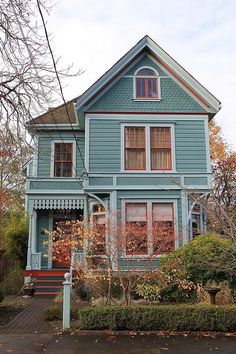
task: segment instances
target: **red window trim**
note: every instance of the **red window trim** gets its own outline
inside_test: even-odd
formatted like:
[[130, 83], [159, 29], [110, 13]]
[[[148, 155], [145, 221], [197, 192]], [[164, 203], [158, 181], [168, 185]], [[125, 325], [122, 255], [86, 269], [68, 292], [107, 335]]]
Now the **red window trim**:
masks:
[[[151, 78], [143, 77], [137, 77], [135, 78], [136, 94], [136, 98], [139, 99], [157, 99], [158, 97], [158, 81], [157, 77], [149, 77]], [[156, 96], [149, 96], [148, 93], [148, 84], [149, 80], [155, 80], [156, 88]], [[144, 80], [145, 84], [145, 96], [139, 96], [138, 93], [138, 86], [137, 81], [139, 80]]]
[[[127, 125], [129, 126], [125, 126], [124, 131], [124, 166], [125, 170], [129, 171], [145, 171], [146, 169], [146, 127], [144, 126], [133, 126]], [[144, 162], [144, 168], [127, 168], [126, 153], [126, 129], [131, 127], [134, 128], [144, 128]], [[140, 150], [142, 149], [140, 148], [139, 148]]]
[[[156, 204], [171, 204], [172, 206], [172, 234], [173, 240], [172, 240], [174, 244], [174, 249], [168, 252], [169, 251], [165, 252], [167, 251], [159, 252], [153, 252], [154, 236], [152, 231], [152, 251], [153, 255], [169, 254], [170, 253], [175, 249], [175, 236], [174, 219], [174, 204], [173, 202], [169, 202], [163, 203], [153, 202], [152, 205], [152, 224], [153, 222], [153, 205]], [[152, 228], [153, 230], [153, 225]]]
[[126, 248], [126, 244], [125, 247], [125, 252], [127, 256], [137, 255], [141, 255], [148, 256], [148, 224], [147, 206], [147, 203], [145, 202], [126, 202], [125, 205], [125, 241], [127, 241], [126, 235], [126, 231], [127, 213], [127, 205], [130, 204], [145, 204], [146, 212], [145, 211], [146, 217], [147, 235], [147, 242], [146, 249], [146, 253], [140, 252], [127, 252]]
[[[54, 145], [54, 173], [54, 177], [63, 177], [68, 178], [73, 177], [73, 143], [67, 142], [55, 142]], [[71, 145], [71, 159], [70, 161], [60, 160], [56, 160], [56, 155], [55, 148], [56, 144], [65, 145], [63, 144]], [[56, 164], [58, 163], [71, 164], [71, 176], [56, 176]]]
[[[169, 128], [170, 132], [170, 168], [152, 168], [152, 160], [151, 163], [150, 169], [153, 171], [171, 171], [173, 169], [172, 158], [172, 143], [171, 128], [166, 126], [167, 127], [162, 126], [164, 127], [157, 127], [159, 126], [154, 127], [154, 126], [152, 127], [151, 125], [150, 130], [150, 161], [151, 159], [151, 154], [152, 150], [151, 143], [151, 129], [154, 128]], [[157, 149], [159, 148], [154, 148]], [[161, 147], [160, 149], [162, 149]]]

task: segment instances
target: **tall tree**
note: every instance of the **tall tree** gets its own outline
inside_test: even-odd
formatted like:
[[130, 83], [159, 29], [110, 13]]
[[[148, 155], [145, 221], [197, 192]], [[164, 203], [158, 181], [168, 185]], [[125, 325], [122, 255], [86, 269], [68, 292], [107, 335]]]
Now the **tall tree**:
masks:
[[[22, 0], [0, 0], [0, 7], [0, 78], [0, 128], [13, 131], [19, 135], [22, 128], [25, 122], [33, 117], [42, 113], [58, 98], [58, 83], [55, 74], [55, 68], [53, 64], [45, 34], [40, 24], [41, 20], [38, 5], [45, 11], [50, 11], [48, 4], [50, 0], [40, 0], [36, 1]], [[71, 66], [58, 71], [59, 76], [69, 76]]]

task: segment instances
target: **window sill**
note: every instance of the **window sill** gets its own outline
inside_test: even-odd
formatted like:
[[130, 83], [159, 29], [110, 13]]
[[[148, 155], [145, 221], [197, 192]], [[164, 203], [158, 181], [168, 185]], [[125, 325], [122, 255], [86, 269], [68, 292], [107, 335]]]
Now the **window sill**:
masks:
[[162, 98], [134, 98], [131, 100], [136, 101], [156, 101], [157, 102], [162, 100]]
[[177, 173], [177, 171], [175, 170], [120, 170], [120, 173], [125, 174], [137, 174], [135, 173], [142, 174], [152, 174], [161, 175]]
[[153, 260], [162, 258], [163, 256], [167, 256], [165, 255], [169, 253], [162, 253], [164, 254], [154, 255], [121, 255], [120, 258], [123, 259], [135, 259], [133, 260], [139, 259], [137, 260], [143, 259], [145, 260], [150, 259], [150, 261]]

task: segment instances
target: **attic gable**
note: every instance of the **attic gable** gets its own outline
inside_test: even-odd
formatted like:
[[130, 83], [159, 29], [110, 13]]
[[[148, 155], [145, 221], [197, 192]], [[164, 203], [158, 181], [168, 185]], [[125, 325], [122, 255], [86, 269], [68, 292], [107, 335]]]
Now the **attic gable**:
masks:
[[88, 107], [95, 98], [118, 80], [116, 79], [123, 74], [133, 61], [133, 64], [139, 56], [146, 52], [151, 56], [154, 61], [156, 61], [164, 72], [171, 76], [174, 81], [180, 86], [200, 104], [208, 114], [214, 115], [220, 110], [220, 101], [217, 99], [203, 86], [159, 46], [148, 36], [145, 36], [110, 69], [77, 100], [77, 109], [86, 111]]

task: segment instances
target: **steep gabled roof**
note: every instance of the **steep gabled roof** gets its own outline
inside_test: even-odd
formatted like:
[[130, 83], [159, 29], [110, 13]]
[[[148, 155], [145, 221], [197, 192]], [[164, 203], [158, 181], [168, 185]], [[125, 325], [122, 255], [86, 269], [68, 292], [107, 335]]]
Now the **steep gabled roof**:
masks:
[[78, 97], [76, 97], [66, 103], [69, 115], [69, 120], [68, 118], [66, 109], [64, 104], [61, 105], [57, 107], [49, 108], [49, 110], [45, 113], [27, 122], [26, 126], [29, 127], [40, 126], [47, 125], [67, 125], [71, 123], [73, 124], [77, 124], [78, 123], [77, 116], [75, 108], [75, 104]]
[[144, 51], [147, 51], [170, 76], [202, 105], [207, 112], [213, 115], [217, 113], [220, 109], [221, 102], [213, 95], [179, 64], [168, 54], [147, 35], [146, 35], [117, 62], [86, 91], [77, 99], [77, 109], [86, 110], [86, 106], [111, 83], [118, 76], [124, 71], [126, 67]]

